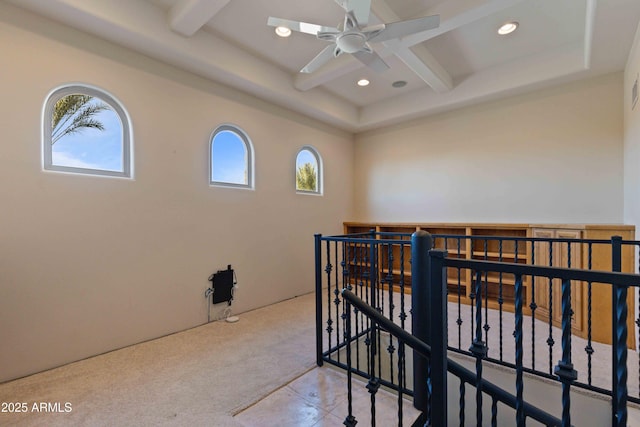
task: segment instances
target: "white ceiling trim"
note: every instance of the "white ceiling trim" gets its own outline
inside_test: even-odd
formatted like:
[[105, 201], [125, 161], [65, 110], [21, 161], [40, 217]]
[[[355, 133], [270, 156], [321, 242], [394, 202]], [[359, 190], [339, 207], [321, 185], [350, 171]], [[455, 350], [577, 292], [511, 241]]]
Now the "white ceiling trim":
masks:
[[169, 25], [172, 30], [186, 37], [190, 37], [194, 34], [211, 19], [223, 8], [231, 1], [229, 0], [183, 0], [176, 3], [168, 12], [167, 16]]
[[368, 130], [396, 123], [408, 119], [445, 111], [456, 108], [523, 92], [557, 82], [581, 72], [585, 73], [582, 41], [572, 44], [566, 45], [552, 52], [548, 52], [486, 69], [470, 76], [456, 85], [454, 90], [435, 97], [426, 89], [406, 94], [362, 108], [360, 118], [360, 130]]
[[349, 131], [357, 131], [359, 119], [359, 108], [321, 88], [316, 88], [311, 92], [302, 93], [291, 86], [291, 75], [278, 67], [259, 59], [218, 37], [204, 31], [198, 32], [189, 39], [176, 34], [165, 23], [165, 15], [162, 10], [143, 0], [72, 0], [10, 0], [15, 4], [38, 12], [71, 26], [155, 58], [180, 67], [196, 74], [230, 86], [241, 91], [277, 104]]

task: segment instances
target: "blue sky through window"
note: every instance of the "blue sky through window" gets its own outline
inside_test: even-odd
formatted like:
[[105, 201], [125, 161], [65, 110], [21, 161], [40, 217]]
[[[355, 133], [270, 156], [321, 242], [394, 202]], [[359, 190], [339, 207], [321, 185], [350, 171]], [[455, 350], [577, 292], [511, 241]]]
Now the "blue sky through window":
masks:
[[303, 165], [307, 163], [311, 163], [314, 167], [317, 173], [318, 167], [316, 157], [309, 150], [305, 149], [304, 149], [299, 152], [299, 153], [296, 160], [296, 169], [298, 169]]
[[217, 132], [213, 140], [211, 154], [211, 182], [218, 182], [235, 184], [248, 185], [248, 176], [247, 147], [245, 143], [237, 133], [227, 130]]
[[[104, 125], [104, 130], [89, 128], [82, 129], [78, 132], [61, 137], [52, 147], [52, 165], [120, 172], [124, 172], [123, 147], [123, 126], [117, 113], [110, 107], [93, 116]], [[98, 98], [92, 102], [103, 103]]]

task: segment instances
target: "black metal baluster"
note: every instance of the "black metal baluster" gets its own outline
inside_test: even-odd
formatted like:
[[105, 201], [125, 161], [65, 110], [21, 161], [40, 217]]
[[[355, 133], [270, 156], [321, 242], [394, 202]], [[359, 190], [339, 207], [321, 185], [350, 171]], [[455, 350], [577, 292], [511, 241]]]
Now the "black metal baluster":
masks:
[[[476, 292], [475, 279], [471, 271], [471, 288], [469, 296], [470, 300], [470, 323], [471, 321], [470, 330], [470, 340], [472, 343], [474, 339], [475, 327], [475, 304]], [[471, 251], [473, 256], [475, 251], [474, 250], [475, 248], [473, 244], [474, 243], [474, 239], [470, 237], [471, 241]]]
[[353, 288], [351, 284], [351, 279], [349, 269], [348, 260], [348, 256], [346, 248], [346, 242], [342, 242], [342, 257], [341, 264], [343, 275], [343, 288], [346, 288], [351, 291]]
[[497, 413], [498, 413], [497, 409], [497, 405], [498, 401], [496, 397], [492, 395], [491, 415], [491, 426], [493, 427], [497, 427]]
[[372, 338], [371, 336], [370, 359], [371, 371], [369, 380], [366, 387], [370, 394], [371, 410], [371, 427], [375, 427], [376, 423], [376, 409], [375, 405], [376, 399], [376, 394], [378, 390], [380, 385], [378, 380], [375, 375], [375, 356], [378, 351], [378, 348], [376, 342], [376, 336], [380, 335], [377, 330], [377, 326], [375, 322], [372, 322], [371, 330]]
[[516, 383], [516, 421], [518, 427], [523, 427], [525, 424], [525, 419], [523, 395], [523, 320], [523, 278], [520, 274], [515, 277], [515, 341]]
[[[588, 290], [587, 299], [587, 320], [588, 326], [587, 330], [588, 334], [588, 342], [585, 351], [587, 355], [588, 384], [592, 386], [592, 356], [595, 351], [592, 346], [592, 283], [590, 280], [587, 284], [587, 292]], [[592, 242], [588, 242], [588, 270], [592, 270]]]
[[614, 307], [616, 321], [615, 324], [615, 334], [613, 338], [613, 352], [615, 359], [614, 367], [616, 368], [614, 373], [615, 379], [614, 383], [616, 388], [612, 390], [613, 394], [615, 412], [613, 419], [615, 427], [626, 427], [627, 423], [627, 395], [628, 391], [627, 384], [627, 318], [628, 312], [627, 301], [627, 286], [621, 286], [613, 285], [615, 294]]
[[[485, 334], [485, 342], [487, 350], [489, 349], [488, 344], [488, 334], [490, 327], [488, 324], [488, 295], [489, 273], [485, 271], [485, 292], [484, 296], [485, 300], [484, 309], [485, 307], [485, 313], [483, 329]], [[484, 259], [488, 261], [488, 239], [484, 239]]]
[[[405, 330], [405, 321], [407, 317], [405, 310], [405, 271], [404, 267], [405, 261], [405, 245], [404, 242], [401, 246], [400, 259], [400, 290], [401, 288], [400, 297], [400, 314], [399, 316], [402, 329]], [[402, 384], [406, 384], [406, 371], [405, 367], [404, 344], [400, 343], [403, 352], [402, 361], [402, 369], [398, 371], [399, 382], [402, 378]], [[401, 389], [404, 385], [400, 385]], [[400, 358], [400, 352], [399, 355]]]
[[577, 379], [577, 373], [573, 368], [571, 361], [571, 284], [570, 280], [562, 279], [562, 296], [561, 300], [562, 308], [562, 336], [561, 340], [562, 354], [562, 359], [555, 368], [554, 373], [562, 383], [562, 427], [571, 427], [570, 398], [570, 391], [571, 383]]
[[316, 321], [315, 325], [316, 331], [316, 364], [322, 367], [324, 360], [323, 336], [322, 327], [322, 301], [323, 297], [322, 292], [322, 234], [314, 234], [315, 278], [315, 309]]
[[[355, 257], [353, 261], [354, 267], [356, 285], [355, 288], [355, 294], [361, 298], [362, 298], [362, 288], [363, 284], [361, 274], [362, 274], [361, 265], [362, 267], [360, 256], [360, 243], [355, 243], [354, 246], [355, 253]], [[354, 309], [355, 327], [355, 336], [358, 337], [360, 336], [360, 330], [362, 315], [357, 309]], [[355, 340], [356, 346], [356, 369], [360, 371], [360, 340], [359, 338]], [[364, 322], [362, 319], [362, 325]]]
[[400, 249], [400, 311], [399, 317], [401, 326], [404, 330], [405, 326], [405, 321], [407, 317], [405, 310], [405, 303], [404, 299], [405, 295], [405, 245], [406, 244], [402, 243]]
[[[364, 273], [366, 289], [365, 290], [365, 302], [372, 306], [374, 294], [372, 289], [373, 283], [371, 260], [373, 250], [371, 242], [364, 248], [367, 254], [365, 260], [370, 262], [365, 264], [365, 269]], [[371, 363], [370, 365], [371, 358], [369, 357], [371, 350], [372, 341], [371, 336], [371, 329], [372, 323], [368, 316], [366, 317], [367, 333], [365, 339], [367, 367], [367, 374], [371, 376]]]
[[403, 375], [404, 369], [404, 361], [405, 357], [404, 344], [402, 341], [398, 340], [398, 362], [397, 360], [398, 377], [398, 426], [401, 427], [403, 426], [403, 399], [404, 379]]
[[[339, 285], [338, 256], [338, 243], [336, 240], [334, 243], [334, 264], [336, 267], [334, 271], [335, 277], [335, 284], [334, 293], [335, 297], [334, 301], [335, 307], [335, 330], [336, 344], [340, 346], [340, 331], [339, 333], [340, 324], [338, 320], [343, 316], [340, 315], [340, 311], [341, 299], [339, 298], [340, 292]], [[340, 351], [337, 351], [337, 361], [340, 362]]]
[[[340, 266], [342, 267], [342, 288], [345, 289], [351, 290], [352, 288], [349, 282], [349, 278], [348, 269], [345, 245], [346, 247], [346, 242], [343, 241], [341, 245], [342, 253], [342, 258], [340, 262]], [[346, 303], [343, 299], [342, 304], [342, 312], [341, 317], [343, 325], [343, 338], [345, 342], [347, 347], [351, 347], [351, 338], [350, 331], [347, 335], [346, 325], [347, 321], [347, 317], [351, 315], [351, 310], [347, 311]], [[337, 246], [338, 242], [336, 240], [336, 255], [338, 251]], [[336, 271], [337, 274], [337, 268]]]
[[[393, 295], [393, 289], [394, 285], [393, 276], [393, 263], [394, 257], [392, 252], [393, 250], [393, 246], [389, 245], [389, 252], [388, 261], [389, 265], [387, 277], [388, 295], [389, 300], [388, 304], [389, 308], [389, 319], [393, 322], [393, 312], [394, 308]], [[393, 384], [394, 382], [394, 359], [393, 355], [395, 351], [395, 347], [393, 345], [393, 336], [389, 335], [389, 346], [386, 348], [389, 354], [390, 372], [390, 377], [389, 381]]]
[[333, 321], [331, 317], [331, 293], [332, 289], [331, 280], [331, 273], [332, 269], [330, 247], [330, 243], [328, 240], [326, 243], [326, 255], [327, 263], [325, 267], [325, 271], [327, 275], [327, 325], [326, 330], [328, 337], [328, 349], [332, 349], [332, 341]]
[[[531, 352], [532, 364], [532, 369], [535, 370], [535, 320], [536, 322], [535, 313], [537, 306], [535, 299], [535, 275], [531, 275], [531, 294], [532, 298], [530, 306], [531, 312], [531, 327], [532, 331], [531, 342], [532, 354]], [[533, 240], [531, 243], [531, 264], [535, 266], [535, 243]]]
[[368, 274], [369, 278], [369, 284], [370, 302], [369, 304], [373, 307], [377, 307], [376, 298], [376, 293], [378, 276], [377, 269], [377, 247], [375, 242], [374, 244], [374, 239], [376, 239], [376, 233], [373, 228], [370, 232], [370, 236], [371, 242], [369, 246], [368, 263], [369, 270]]
[[465, 383], [461, 378], [460, 380], [460, 384], [459, 391], [460, 389], [459, 408], [459, 415], [460, 427], [464, 427], [465, 425]]
[[470, 300], [470, 308], [471, 314], [470, 319], [471, 323], [470, 334], [471, 341], [473, 342], [474, 338], [475, 324], [475, 317], [474, 313], [475, 309], [475, 303], [476, 291], [475, 282], [473, 278], [472, 279], [472, 283], [470, 295], [469, 294]]
[[[553, 357], [552, 355], [554, 342], [553, 335], [553, 279], [549, 277], [549, 291], [548, 318], [549, 334], [547, 342], [549, 349], [549, 374], [552, 374], [553, 366]], [[549, 266], [553, 266], [553, 241], [549, 240]]]
[[[369, 266], [370, 288], [370, 305], [379, 311], [379, 296], [378, 251], [379, 247], [377, 242], [373, 242], [377, 237], [375, 229], [372, 229], [370, 233], [372, 242], [369, 248]], [[376, 326], [372, 321], [370, 324], [371, 330], [370, 328], [371, 333], [369, 337], [370, 345], [369, 351], [371, 356], [368, 360], [370, 364], [371, 373], [375, 373], [375, 355], [380, 347], [379, 338], [379, 333], [375, 327]]]
[[[567, 267], [570, 268], [572, 267], [572, 248], [571, 243], [569, 240], [567, 243]], [[574, 312], [573, 307], [571, 307], [570, 312], [570, 319], [572, 320], [575, 313]]]
[[486, 357], [487, 353], [487, 348], [485, 344], [482, 340], [482, 299], [480, 293], [481, 293], [482, 279], [482, 272], [478, 271], [476, 273], [475, 288], [478, 295], [476, 299], [476, 317], [475, 322], [476, 326], [475, 335], [472, 345], [469, 350], [476, 359], [476, 375], [477, 379], [476, 390], [476, 422], [478, 426], [482, 426], [482, 372], [483, 368], [482, 363], [482, 359]]
[[[462, 336], [461, 328], [463, 321], [461, 317], [461, 268], [458, 267], [457, 270], [458, 274], [457, 275], [457, 287], [458, 291], [457, 302], [457, 313], [458, 317], [457, 318], [456, 323], [458, 327], [458, 349], [461, 349], [461, 334]], [[458, 258], [461, 258], [461, 239], [459, 236], [457, 239], [457, 254]]]
[[[384, 279], [382, 276], [384, 269], [382, 268], [379, 270], [381, 271], [380, 275], [377, 279], [375, 288], [376, 292], [376, 303], [375, 307], [379, 313], [384, 314], [384, 293], [383, 289], [384, 285]], [[376, 340], [377, 338], [377, 345], [376, 350], [378, 357], [378, 365], [377, 370], [381, 376], [382, 370], [382, 335], [380, 329], [377, 329]], [[382, 259], [383, 255], [381, 257], [380, 252], [383, 248], [383, 245], [376, 243], [376, 263], [382, 263]], [[378, 269], [375, 269], [376, 273], [378, 272]], [[385, 238], [382, 235], [381, 238]]]
[[[501, 271], [499, 274], [499, 293], [498, 297], [499, 311], [499, 357], [500, 361], [503, 361], [503, 274]], [[499, 240], [499, 262], [503, 262], [503, 240], [501, 237]], [[514, 261], [517, 262], [517, 254]], [[516, 243], [516, 249], [517, 247], [517, 241]]]
[[[351, 345], [347, 344], [346, 348], [347, 366], [347, 392], [348, 414], [343, 424], [347, 427], [355, 427], [357, 423], [352, 411], [352, 368]], [[351, 335], [351, 304], [347, 301], [345, 301], [346, 310], [347, 312], [345, 332], [345, 338], [348, 340]]]

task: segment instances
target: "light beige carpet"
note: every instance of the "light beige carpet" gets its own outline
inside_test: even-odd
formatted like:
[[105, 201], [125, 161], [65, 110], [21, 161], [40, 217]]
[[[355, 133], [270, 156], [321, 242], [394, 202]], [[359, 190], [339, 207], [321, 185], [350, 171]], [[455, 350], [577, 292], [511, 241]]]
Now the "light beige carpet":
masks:
[[[239, 315], [238, 323], [215, 322], [186, 331], [105, 354], [0, 385], [0, 402], [27, 402], [29, 413], [0, 413], [0, 425], [25, 426], [240, 426], [231, 416], [315, 366], [314, 297], [310, 294]], [[59, 402], [63, 409], [66, 402], [71, 403], [72, 411], [67, 413], [31, 413], [33, 402]]]

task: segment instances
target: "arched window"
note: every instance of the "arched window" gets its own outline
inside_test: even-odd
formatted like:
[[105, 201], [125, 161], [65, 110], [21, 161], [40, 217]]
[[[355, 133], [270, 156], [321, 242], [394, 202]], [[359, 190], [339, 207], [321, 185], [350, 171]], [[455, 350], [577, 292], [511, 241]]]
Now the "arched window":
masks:
[[295, 167], [296, 183], [296, 188], [297, 192], [307, 194], [322, 194], [322, 163], [321, 158], [317, 151], [312, 147], [308, 146], [303, 146], [297, 154]]
[[253, 147], [248, 137], [242, 130], [235, 126], [231, 125], [221, 125], [213, 132], [210, 145], [210, 184], [243, 188], [253, 188]]
[[51, 92], [45, 103], [43, 114], [43, 169], [53, 171], [122, 177], [133, 177], [132, 146], [132, 135], [129, 117], [123, 106], [115, 98], [103, 91], [94, 87], [76, 84], [60, 87]]

